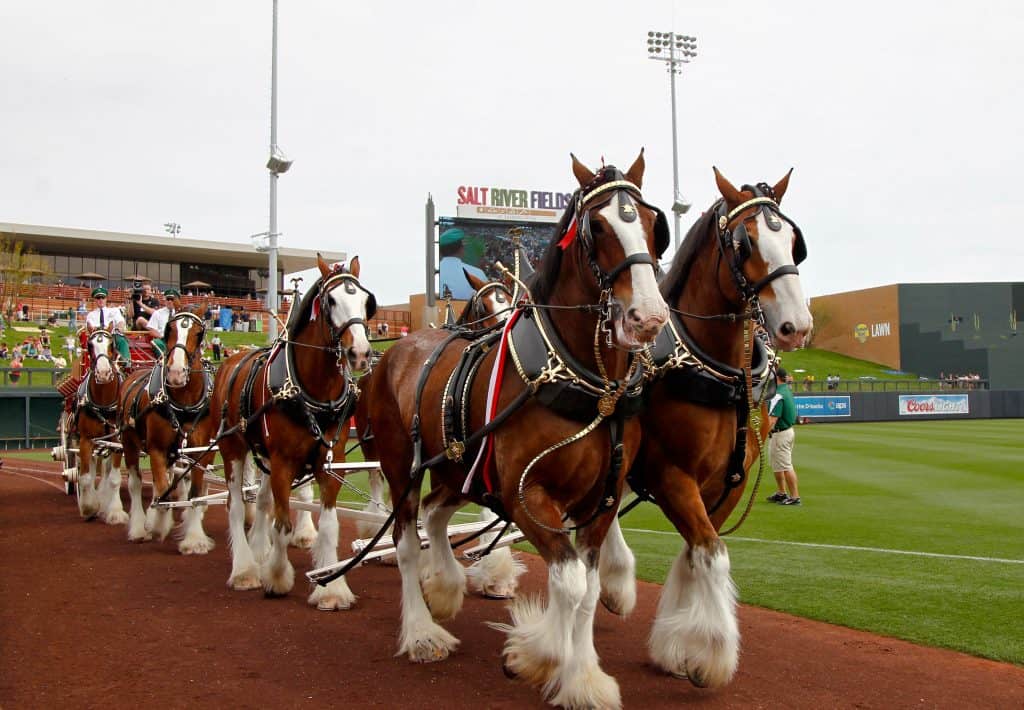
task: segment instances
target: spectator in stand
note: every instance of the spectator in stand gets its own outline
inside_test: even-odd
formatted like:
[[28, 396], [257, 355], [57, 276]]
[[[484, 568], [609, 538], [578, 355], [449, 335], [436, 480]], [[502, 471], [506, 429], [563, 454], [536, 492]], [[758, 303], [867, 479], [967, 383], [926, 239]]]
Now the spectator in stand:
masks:
[[158, 299], [153, 294], [151, 284], [145, 283], [140, 290], [133, 293], [132, 302], [132, 320], [133, 328], [137, 330], [145, 330], [150, 317], [160, 306]]
[[6, 360], [10, 358], [11, 354], [6, 343], [0, 343], [0, 359]]
[[42, 348], [51, 348], [51, 339], [49, 333], [45, 327], [41, 327], [39, 340]]
[[25, 354], [27, 358], [34, 358], [38, 357], [39, 351], [34, 340], [26, 339], [23, 344], [25, 345]]
[[53, 358], [51, 350], [49, 346], [46, 346], [41, 349], [39, 356], [39, 359], [48, 362], [52, 362]]
[[21, 374], [21, 370], [23, 366], [22, 360], [20, 354], [15, 354], [10, 366], [9, 378], [12, 383], [16, 383], [20, 380]]

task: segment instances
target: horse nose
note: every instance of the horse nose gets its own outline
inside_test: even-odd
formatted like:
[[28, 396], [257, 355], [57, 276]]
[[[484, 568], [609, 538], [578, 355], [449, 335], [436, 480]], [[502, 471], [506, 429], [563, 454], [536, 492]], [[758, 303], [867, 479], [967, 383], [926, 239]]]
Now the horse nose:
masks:
[[351, 368], [355, 370], [363, 370], [367, 369], [369, 362], [370, 348], [360, 349], [354, 346], [348, 348], [347, 355], [349, 362]]
[[797, 331], [795, 326], [791, 321], [786, 321], [780, 326], [779, 330], [782, 335], [787, 336], [793, 335]]
[[658, 334], [664, 325], [667, 317], [666, 313], [659, 311], [648, 313], [642, 312], [640, 308], [633, 307], [627, 310], [627, 319], [641, 341], [649, 341], [654, 339]]

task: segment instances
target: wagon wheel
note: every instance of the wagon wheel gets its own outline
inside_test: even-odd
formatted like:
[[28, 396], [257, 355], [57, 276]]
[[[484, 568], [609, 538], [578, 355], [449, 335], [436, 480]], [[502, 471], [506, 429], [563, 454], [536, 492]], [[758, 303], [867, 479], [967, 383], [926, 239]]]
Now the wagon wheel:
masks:
[[[75, 467], [77, 460], [77, 454], [69, 451], [73, 444], [77, 444], [77, 437], [72, 434], [73, 424], [71, 412], [65, 411], [61, 416], [59, 428], [61, 446], [64, 447], [65, 455], [65, 460], [64, 464], [65, 468], [70, 468]], [[70, 496], [75, 494], [76, 490], [76, 481], [66, 481], [66, 493]]]

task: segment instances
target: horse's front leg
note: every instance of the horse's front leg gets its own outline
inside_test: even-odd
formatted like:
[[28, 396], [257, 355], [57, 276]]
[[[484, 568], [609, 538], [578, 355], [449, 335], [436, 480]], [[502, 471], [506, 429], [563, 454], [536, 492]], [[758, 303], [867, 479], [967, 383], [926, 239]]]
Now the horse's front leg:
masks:
[[601, 588], [601, 602], [612, 613], [622, 616], [627, 616], [635, 609], [636, 598], [635, 557], [625, 541], [616, 513], [612, 520], [607, 534], [601, 547], [599, 569]]
[[[207, 535], [203, 526], [203, 522], [206, 510], [206, 503], [201, 503], [186, 510], [183, 520], [184, 535], [178, 546], [179, 552], [186, 555], [195, 554], [206, 554], [215, 547], [214, 539]], [[191, 469], [190, 479], [189, 500], [208, 494], [208, 486], [205, 481], [206, 466], [213, 462], [213, 454], [209, 453], [202, 457], [198, 464]]]
[[108, 461], [109, 466], [103, 480], [101, 498], [103, 502], [101, 513], [108, 525], [118, 525], [128, 523], [129, 517], [124, 509], [120, 492], [122, 480], [121, 466], [122, 452], [114, 451]]
[[225, 478], [228, 486], [228, 524], [232, 563], [231, 570], [227, 584], [232, 590], [241, 591], [256, 589], [261, 587], [258, 559], [251, 548], [245, 532], [246, 505], [244, 501], [242, 489], [245, 482], [244, 468], [247, 455], [244, 443], [224, 439], [219, 445], [224, 465]]
[[420, 580], [420, 565], [421, 547], [416, 525], [420, 494], [419, 487], [415, 485], [401, 501], [402, 489], [396, 488], [395, 481], [389, 479], [396, 518], [392, 533], [402, 582], [402, 606], [399, 654], [407, 654], [410, 660], [416, 662], [431, 662], [445, 659], [458, 647], [459, 640], [434, 621], [424, 598]]
[[273, 526], [270, 531], [271, 546], [268, 558], [262, 563], [260, 574], [265, 595], [270, 597], [287, 595], [294, 586], [294, 570], [287, 553], [293, 530], [290, 513], [291, 486], [297, 472], [291, 459], [275, 452], [271, 456], [270, 487], [273, 494], [274, 504]]
[[[317, 569], [338, 563], [339, 522], [336, 509], [336, 502], [341, 483], [332, 476], [322, 473], [317, 478], [320, 489], [321, 505], [318, 522], [318, 533], [311, 551], [313, 567]], [[356, 597], [350, 589], [344, 575], [323, 586], [316, 583], [308, 599], [309, 604], [315, 606], [320, 610], [331, 611], [348, 609], [355, 603]]]
[[142, 490], [143, 484], [140, 466], [140, 454], [136, 437], [131, 432], [122, 437], [125, 464], [128, 474], [128, 487], [130, 499], [128, 530], [128, 541], [133, 542], [142, 542], [151, 539], [151, 535], [146, 528], [146, 516], [142, 499]]
[[452, 516], [463, 504], [462, 498], [443, 487], [438, 487], [429, 493], [423, 502], [425, 526], [429, 542], [428, 563], [421, 568], [420, 576], [424, 597], [434, 619], [440, 621], [453, 618], [461, 608], [466, 590], [466, 573], [455, 557], [448, 536], [448, 524]]
[[495, 625], [508, 634], [503, 653], [505, 671], [540, 688], [549, 702], [565, 707], [580, 708], [592, 707], [617, 708], [621, 706], [620, 690], [616, 681], [601, 670], [593, 645], [592, 622], [600, 590], [596, 549], [587, 551], [587, 562], [581, 560], [565, 533], [557, 532], [563, 525], [561, 512], [541, 488], [536, 486], [528, 491], [526, 501], [530, 515], [517, 508], [515, 515], [516, 522], [548, 563], [548, 599], [546, 608], [537, 598], [519, 599], [511, 607], [512, 625]]
[[97, 516], [100, 508], [100, 502], [94, 480], [94, 468], [97, 464], [94, 460], [94, 446], [90, 437], [83, 434], [80, 436], [79, 449], [78, 495], [77, 500], [81, 517], [87, 520], [91, 520]]
[[154, 504], [169, 488], [167, 457], [166, 453], [159, 446], [154, 446], [150, 452], [150, 463], [153, 486], [152, 499], [146, 518], [146, 530], [158, 540], [163, 541], [171, 531], [174, 523], [172, 509], [168, 508], [157, 508]]
[[[384, 500], [384, 477], [378, 468], [368, 472], [368, 481], [370, 498], [364, 507], [363, 511], [387, 517], [388, 512]], [[357, 524], [357, 534], [362, 538], [369, 538], [375, 535], [382, 524], [361, 519]]]
[[699, 687], [720, 687], [729, 682], [737, 669], [740, 637], [737, 619], [736, 589], [731, 577], [728, 551], [709, 519], [695, 479], [680, 468], [663, 462], [664, 469], [656, 479], [661, 482], [655, 496], [662, 510], [685, 538], [684, 548], [674, 562], [662, 591], [649, 643], [651, 657], [658, 666], [677, 677], [686, 678]]

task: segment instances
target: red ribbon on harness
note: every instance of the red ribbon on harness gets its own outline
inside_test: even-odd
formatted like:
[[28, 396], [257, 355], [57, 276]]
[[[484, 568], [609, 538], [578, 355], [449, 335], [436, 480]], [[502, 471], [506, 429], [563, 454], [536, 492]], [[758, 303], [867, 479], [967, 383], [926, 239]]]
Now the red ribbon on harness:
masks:
[[568, 248], [576, 236], [577, 230], [577, 220], [574, 214], [574, 216], [564, 235], [558, 243], [558, 245], [563, 251]]

